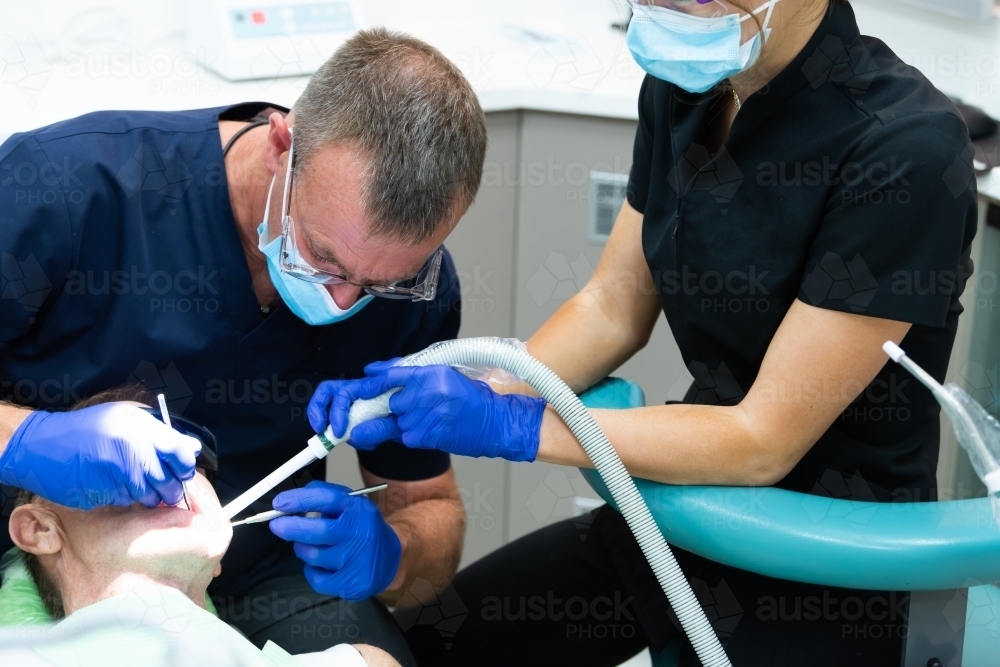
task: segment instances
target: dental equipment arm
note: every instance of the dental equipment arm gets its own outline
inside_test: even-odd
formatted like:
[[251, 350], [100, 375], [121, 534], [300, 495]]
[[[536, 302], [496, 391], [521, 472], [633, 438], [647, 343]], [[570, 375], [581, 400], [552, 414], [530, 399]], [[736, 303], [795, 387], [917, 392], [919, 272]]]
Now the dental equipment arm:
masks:
[[943, 386], [905, 354], [901, 347], [888, 340], [882, 348], [890, 358], [904, 367], [932, 392], [951, 421], [957, 440], [966, 451], [977, 474], [986, 486], [993, 505], [994, 516], [1000, 523], [1000, 423], [968, 394], [952, 383]]

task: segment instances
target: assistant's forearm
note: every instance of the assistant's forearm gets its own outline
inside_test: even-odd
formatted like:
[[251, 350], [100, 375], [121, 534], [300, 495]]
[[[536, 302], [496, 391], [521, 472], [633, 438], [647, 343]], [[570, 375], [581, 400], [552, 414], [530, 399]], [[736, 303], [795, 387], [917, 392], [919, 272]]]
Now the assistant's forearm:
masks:
[[10, 403], [0, 402], [0, 455], [4, 451], [8, 442], [13, 434], [32, 411], [31, 409], [21, 407]]
[[642, 331], [643, 336], [626, 330], [608, 316], [602, 297], [591, 291], [585, 290], [562, 306], [528, 341], [529, 352], [556, 373], [578, 394], [606, 377], [645, 345], [649, 331]]
[[386, 514], [386, 519], [399, 536], [402, 546], [402, 554], [398, 573], [389, 587], [379, 598], [388, 604], [396, 604], [417, 578], [429, 581], [435, 590], [440, 590], [454, 575], [460, 561], [465, 522], [465, 513], [461, 498], [452, 498], [423, 500]]
[[[633, 476], [671, 484], [744, 485], [770, 485], [782, 478], [794, 463], [787, 447], [776, 447], [774, 443], [762, 443], [755, 435], [741, 406], [667, 405], [625, 410], [591, 410], [592, 414]], [[543, 420], [538, 459], [553, 463], [583, 467], [594, 467], [571, 432], [550, 406]]]

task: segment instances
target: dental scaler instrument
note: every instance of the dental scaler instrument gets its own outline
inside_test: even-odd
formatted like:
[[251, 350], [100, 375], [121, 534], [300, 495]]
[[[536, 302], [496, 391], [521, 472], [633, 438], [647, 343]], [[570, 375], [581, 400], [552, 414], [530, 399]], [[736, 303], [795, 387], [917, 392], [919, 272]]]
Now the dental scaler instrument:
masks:
[[334, 447], [347, 441], [355, 425], [390, 413], [388, 405], [389, 397], [396, 389], [369, 401], [356, 401], [350, 409], [348, 422], [343, 437], [337, 438], [329, 425], [323, 434], [316, 434], [307, 441], [307, 447], [238, 497], [222, 508], [225, 518], [232, 519], [283, 481], [299, 470], [312, 463], [326, 457]]
[[[163, 423], [169, 428], [173, 428], [170, 418], [164, 394], [160, 393], [157, 397]], [[186, 482], [181, 481], [182, 495], [186, 509], [190, 510], [191, 506], [187, 494]]]
[[[235, 526], [259, 523], [268, 521], [283, 516], [289, 515], [291, 513], [275, 510], [263, 512], [241, 520], [231, 522], [231, 526]], [[349, 496], [360, 496], [384, 490], [388, 487], [387, 483], [380, 484], [355, 490], [348, 493]]]

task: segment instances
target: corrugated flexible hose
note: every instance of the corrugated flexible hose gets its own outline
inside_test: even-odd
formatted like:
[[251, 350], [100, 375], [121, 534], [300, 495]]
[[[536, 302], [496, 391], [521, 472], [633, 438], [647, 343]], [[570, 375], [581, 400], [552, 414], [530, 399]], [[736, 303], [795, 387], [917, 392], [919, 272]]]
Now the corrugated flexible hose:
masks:
[[[579, 441], [607, 486], [640, 546], [704, 667], [732, 667], [705, 614], [629, 474], [609, 441], [589, 412], [576, 395], [556, 374], [517, 345], [498, 338], [474, 338], [441, 342], [402, 360], [399, 365], [423, 366], [442, 364], [500, 368], [516, 376], [534, 388], [557, 412]], [[370, 412], [358, 401], [351, 411], [353, 417], [356, 409], [370, 419]], [[387, 406], [388, 393], [371, 400]], [[343, 440], [349, 437], [350, 427]], [[352, 418], [349, 423], [358, 423]]]

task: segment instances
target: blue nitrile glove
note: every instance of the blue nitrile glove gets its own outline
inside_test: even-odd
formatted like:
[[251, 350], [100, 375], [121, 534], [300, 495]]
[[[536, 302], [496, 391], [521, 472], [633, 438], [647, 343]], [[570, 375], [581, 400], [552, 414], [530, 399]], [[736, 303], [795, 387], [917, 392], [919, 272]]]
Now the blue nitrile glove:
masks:
[[170, 505], [177, 505], [183, 496], [181, 482], [194, 478], [196, 458], [201, 449], [201, 443], [168, 427], [151, 415], [132, 405], [121, 403], [108, 403], [68, 412], [33, 411], [14, 433], [0, 459], [0, 483], [25, 489], [58, 504], [73, 508], [86, 510], [105, 505], [127, 506], [137, 501], [148, 507], [154, 507], [162, 501]]
[[354, 427], [349, 444], [359, 449], [373, 449], [386, 440], [397, 440], [408, 447], [420, 449], [435, 449], [453, 454], [475, 457], [498, 457], [513, 461], [533, 461], [537, 453], [542, 419], [546, 404], [544, 400], [517, 394], [497, 394], [484, 382], [470, 379], [448, 366], [399, 367], [383, 363], [365, 368], [372, 376], [364, 379], [321, 383], [309, 405], [308, 414], [312, 427], [319, 433], [330, 423], [336, 436], [341, 436], [346, 428], [350, 406], [355, 400], [373, 398], [395, 387], [403, 388], [389, 399], [392, 416], [363, 423]]
[[303, 488], [279, 493], [273, 501], [273, 509], [291, 513], [320, 512], [322, 516], [318, 518], [291, 516], [280, 517], [269, 522], [270, 530], [281, 539], [294, 542], [295, 554], [305, 562], [304, 574], [309, 584], [316, 592], [352, 601], [362, 600], [381, 593], [391, 584], [397, 572], [401, 556], [401, 544], [397, 535], [384, 519], [376, 506], [367, 498], [349, 496], [349, 488], [321, 481], [313, 481]]

